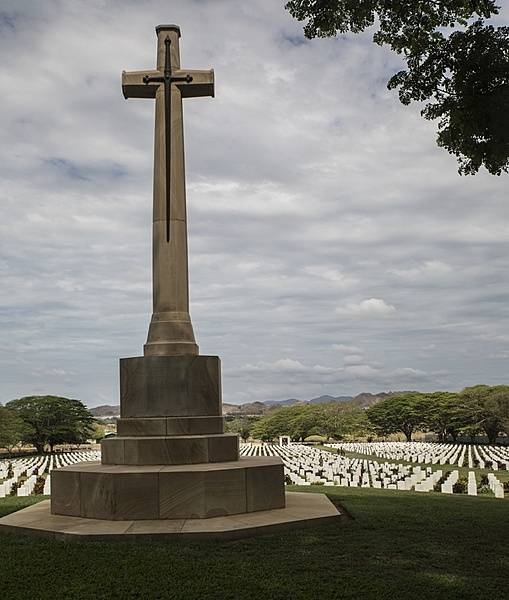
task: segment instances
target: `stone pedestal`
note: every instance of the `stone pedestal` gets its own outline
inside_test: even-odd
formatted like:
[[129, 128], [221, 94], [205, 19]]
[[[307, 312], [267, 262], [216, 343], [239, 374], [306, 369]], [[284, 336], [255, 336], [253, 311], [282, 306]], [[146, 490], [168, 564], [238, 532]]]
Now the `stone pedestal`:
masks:
[[110, 520], [203, 519], [284, 508], [285, 504], [283, 462], [277, 457], [239, 458], [239, 435], [224, 433], [220, 380], [220, 359], [215, 356], [178, 355], [174, 356], [149, 356], [120, 359], [121, 418], [117, 422], [117, 437], [103, 440], [101, 463], [84, 463], [59, 469], [52, 474], [52, 489], [51, 514], [84, 518]]

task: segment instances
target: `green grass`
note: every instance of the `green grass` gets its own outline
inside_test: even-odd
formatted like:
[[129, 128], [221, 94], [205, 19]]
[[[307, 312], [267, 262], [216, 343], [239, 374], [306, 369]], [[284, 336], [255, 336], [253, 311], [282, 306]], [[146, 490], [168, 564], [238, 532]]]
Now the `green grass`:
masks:
[[[0, 499], [0, 518], [8, 514], [16, 511], [36, 503], [42, 500], [48, 499], [48, 496], [37, 495], [33, 495], [24, 497], [10, 496]], [[2, 579], [0, 574], [0, 585]]]
[[[88, 543], [66, 543], [12, 534], [0, 534], [0, 554], [2, 599], [84, 599], [189, 599], [306, 600], [315, 599], [396, 600], [406, 598], [442, 600], [501, 600], [509, 595], [509, 556], [507, 550], [509, 501], [481, 497], [455, 496], [354, 488], [329, 489], [330, 497], [345, 507], [352, 518], [340, 520], [336, 523], [230, 542]], [[32, 498], [0, 499], [0, 511], [4, 514], [30, 502]], [[320, 493], [325, 490], [290, 488]]]

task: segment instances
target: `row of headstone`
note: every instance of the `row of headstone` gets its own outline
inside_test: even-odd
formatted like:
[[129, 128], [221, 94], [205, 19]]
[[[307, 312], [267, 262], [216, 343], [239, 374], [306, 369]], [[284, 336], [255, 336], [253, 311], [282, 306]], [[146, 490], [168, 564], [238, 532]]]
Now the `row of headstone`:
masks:
[[87, 451], [85, 450], [47, 456], [39, 456], [27, 457], [16, 459], [4, 459], [0, 461], [0, 498], [10, 495], [13, 491], [13, 487], [16, 483], [16, 494], [19, 496], [27, 496], [33, 493], [37, 481], [39, 477], [45, 477], [43, 493], [48, 496], [51, 491], [51, 480], [50, 475], [52, 470], [77, 463], [87, 461], [95, 461], [100, 460], [100, 451]]
[[494, 494], [496, 498], [504, 498], [504, 488], [502, 482], [498, 480], [498, 478], [493, 474], [489, 472], [488, 476], [488, 483], [491, 490]]
[[[256, 444], [241, 444], [240, 456], [279, 456], [283, 459], [286, 481], [296, 485], [309, 485], [370, 487], [399, 490], [414, 490], [422, 493], [436, 490], [439, 483], [441, 484], [438, 489], [444, 493], [454, 493], [453, 487], [459, 479], [459, 470], [454, 470], [443, 477], [443, 470], [426, 466], [385, 462], [368, 459], [351, 458], [312, 447], [299, 444], [284, 445]], [[467, 494], [477, 495], [477, 483], [475, 473], [470, 472]], [[499, 482], [496, 497], [503, 497], [503, 485]], [[494, 493], [495, 483], [492, 488]]]
[[326, 444], [326, 446], [340, 450], [375, 456], [386, 459], [428, 464], [451, 465], [485, 468], [496, 470], [501, 469], [509, 470], [509, 448], [504, 447], [475, 445], [469, 446], [457, 444], [422, 442], [367, 442], [365, 443], [336, 443]]

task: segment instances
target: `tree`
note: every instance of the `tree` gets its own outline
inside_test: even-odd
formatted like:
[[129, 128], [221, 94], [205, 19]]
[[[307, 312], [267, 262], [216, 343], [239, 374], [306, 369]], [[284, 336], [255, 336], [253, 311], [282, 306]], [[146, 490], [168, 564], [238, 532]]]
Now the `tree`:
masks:
[[45, 447], [49, 445], [51, 452], [56, 444], [69, 443], [83, 443], [92, 434], [94, 418], [84, 404], [78, 400], [52, 396], [30, 396], [10, 401], [6, 406], [17, 414], [31, 428], [25, 433], [23, 441], [34, 445], [39, 453], [44, 452]]
[[289, 435], [293, 441], [301, 441], [312, 435], [322, 436], [326, 438], [332, 437], [338, 439], [348, 436], [354, 437], [365, 433], [369, 427], [364, 410], [347, 402], [333, 402], [323, 404], [298, 404], [293, 406], [274, 408], [261, 418], [252, 428], [251, 433], [253, 437], [267, 441], [271, 441], [281, 435]]
[[312, 434], [322, 434], [321, 419], [321, 409], [319, 405], [303, 404], [298, 404], [293, 406], [274, 408], [261, 418], [253, 427], [251, 433], [253, 437], [266, 441], [272, 441], [280, 435], [287, 435], [291, 437], [293, 441], [300, 441]]
[[417, 392], [411, 392], [403, 394], [392, 396], [381, 401], [368, 408], [366, 412], [369, 420], [380, 435], [387, 435], [398, 432], [403, 432], [407, 441], [411, 441], [413, 432], [424, 425], [425, 421], [425, 410], [424, 395]]
[[509, 433], [509, 386], [501, 385], [497, 386], [478, 385], [466, 388], [461, 392], [460, 396], [470, 402], [476, 405], [479, 415], [479, 424], [486, 434], [490, 443], [494, 443], [500, 432], [504, 431]]
[[[373, 41], [379, 45], [387, 45], [398, 54], [403, 55], [407, 68], [396, 73], [388, 82], [388, 89], [399, 88], [399, 100], [406, 105], [414, 101], [424, 102], [431, 100], [420, 112], [427, 119], [438, 119], [437, 144], [458, 158], [460, 174], [475, 174], [483, 164], [490, 174], [499, 175], [509, 169], [509, 27], [493, 27], [484, 21], [500, 11], [493, 0], [290, 0], [285, 6], [298, 21], [309, 20], [304, 28], [306, 38], [328, 37], [347, 32], [359, 33], [376, 24]], [[447, 29], [455, 30], [447, 36]]]
[[357, 438], [362, 436], [369, 432], [370, 424], [366, 415], [366, 411], [350, 402], [332, 402], [322, 405], [321, 427], [324, 434], [329, 438], [339, 439], [350, 438]]
[[459, 434], [468, 432], [473, 428], [479, 428], [481, 419], [479, 408], [477, 403], [471, 401], [466, 397], [454, 392], [438, 392], [424, 395], [424, 418], [427, 428], [437, 433], [440, 441], [444, 441], [449, 434], [455, 444]]
[[92, 423], [91, 429], [91, 433], [90, 437], [98, 442], [99, 441], [103, 439], [104, 439], [106, 432], [107, 431], [105, 425], [101, 422], [100, 422], [96, 420]]
[[13, 449], [30, 433], [30, 428], [14, 411], [0, 405], [0, 447], [5, 448], [9, 454], [12, 454]]
[[225, 426], [225, 431], [229, 433], [237, 433], [245, 443], [248, 440], [251, 434], [251, 429], [253, 425], [253, 419], [248, 417], [241, 418], [237, 417], [226, 421]]

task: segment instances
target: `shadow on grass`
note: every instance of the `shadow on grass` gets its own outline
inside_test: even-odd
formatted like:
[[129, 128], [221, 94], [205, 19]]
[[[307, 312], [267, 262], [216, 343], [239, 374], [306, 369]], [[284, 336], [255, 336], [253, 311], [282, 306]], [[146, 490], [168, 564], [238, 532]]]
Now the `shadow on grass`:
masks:
[[[0, 536], [0, 563], [2, 567], [2, 598], [72, 599], [133, 598], [154, 599], [218, 599], [309, 600], [313, 598], [334, 599], [377, 600], [406, 598], [439, 600], [470, 599], [502, 600], [507, 597], [509, 566], [506, 547], [509, 502], [485, 498], [454, 497], [356, 488], [328, 489], [327, 494], [354, 518], [310, 528], [228, 542], [185, 542], [72, 544], [12, 534]], [[292, 488], [312, 493], [325, 491], [306, 488]]]

